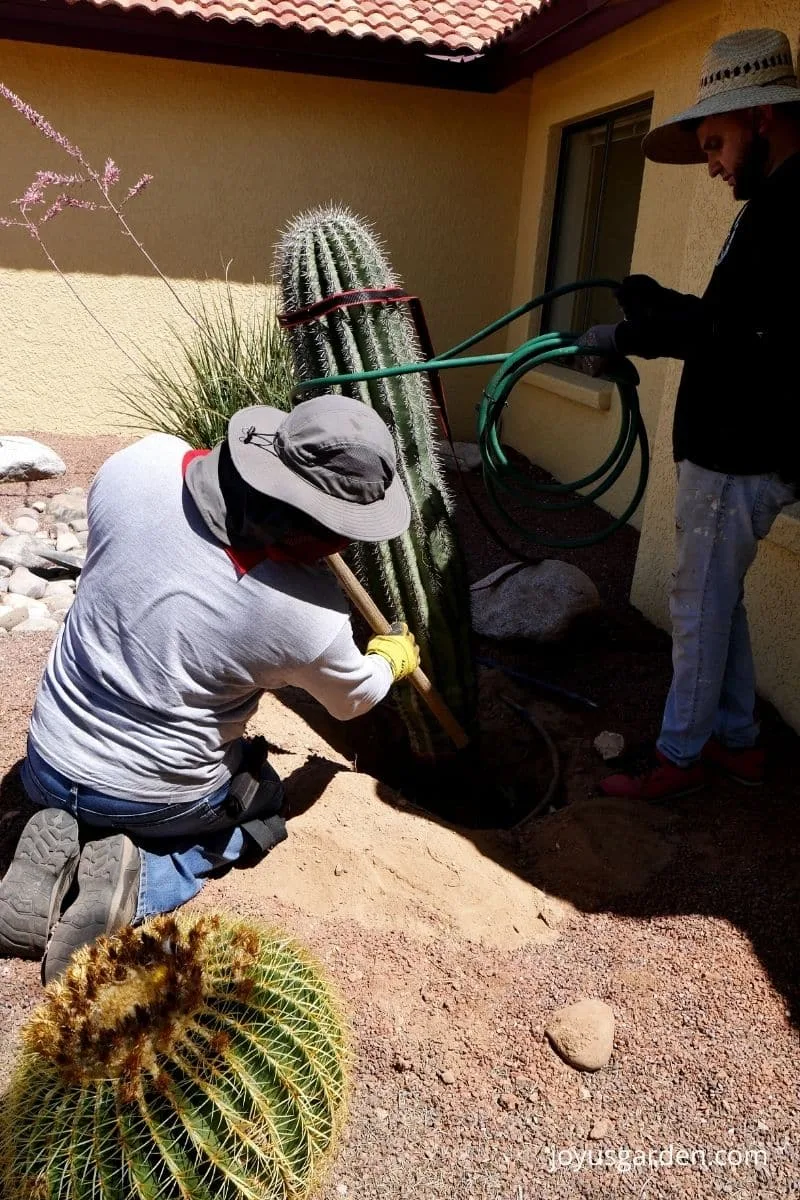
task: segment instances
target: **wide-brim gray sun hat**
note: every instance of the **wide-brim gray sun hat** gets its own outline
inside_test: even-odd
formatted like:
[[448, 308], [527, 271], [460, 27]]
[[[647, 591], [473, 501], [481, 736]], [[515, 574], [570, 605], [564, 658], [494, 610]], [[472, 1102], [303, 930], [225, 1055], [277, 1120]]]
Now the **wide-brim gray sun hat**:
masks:
[[411, 514], [408, 498], [396, 471], [396, 450], [388, 427], [370, 406], [353, 398], [332, 394], [303, 401], [289, 413], [267, 406], [252, 406], [236, 412], [229, 422], [227, 439], [234, 467], [245, 482], [258, 491], [299, 509], [328, 529], [351, 540], [382, 541], [397, 537], [409, 527]]
[[770, 29], [749, 29], [724, 37], [714, 43], [706, 56], [701, 73], [699, 96], [695, 105], [653, 129], [644, 139], [643, 146], [646, 157], [652, 161], [673, 164], [706, 163], [706, 157], [697, 140], [696, 123], [709, 117], [759, 106], [800, 102], [800, 89], [788, 38], [783, 32]]

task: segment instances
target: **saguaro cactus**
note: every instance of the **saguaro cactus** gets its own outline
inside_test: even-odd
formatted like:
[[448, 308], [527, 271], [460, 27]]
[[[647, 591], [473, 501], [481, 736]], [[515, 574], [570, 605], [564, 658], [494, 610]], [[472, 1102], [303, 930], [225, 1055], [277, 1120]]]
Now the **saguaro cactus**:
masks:
[[5, 1200], [268, 1200], [299, 1200], [312, 1192], [343, 1120], [346, 1088], [345, 1032], [335, 1002], [317, 967], [300, 947], [283, 936], [243, 922], [183, 915], [158, 917], [138, 929], [128, 928], [79, 951], [60, 982], [53, 984], [24, 1032], [25, 1051], [0, 1113], [0, 1169]]
[[[421, 373], [338, 388], [374, 407], [394, 435], [400, 475], [411, 500], [412, 522], [407, 534], [382, 544], [360, 543], [352, 549], [353, 565], [363, 584], [390, 619], [406, 620], [420, 643], [422, 665], [468, 733], [475, 733], [476, 685], [471, 649], [469, 591], [464, 561], [453, 525], [452, 501], [438, 457], [433, 396], [427, 375]], [[367, 225], [347, 210], [332, 205], [295, 218], [279, 242], [276, 266], [280, 276], [286, 315], [342, 292], [397, 287], [399, 283], [381, 246]], [[425, 361], [412, 319], [401, 304], [364, 304], [334, 310], [311, 322], [291, 325], [288, 331], [300, 380]], [[411, 687], [397, 688], [395, 697], [408, 731], [413, 752], [420, 757], [438, 757], [453, 750]]]

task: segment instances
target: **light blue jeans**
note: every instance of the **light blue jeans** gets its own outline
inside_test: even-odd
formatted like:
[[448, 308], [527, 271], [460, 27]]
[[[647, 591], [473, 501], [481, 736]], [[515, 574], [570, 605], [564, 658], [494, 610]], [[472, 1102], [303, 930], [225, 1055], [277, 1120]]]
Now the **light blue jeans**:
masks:
[[[138, 845], [141, 859], [140, 887], [135, 923], [162, 912], [170, 911], [185, 903], [200, 891], [206, 878], [233, 864], [251, 852], [254, 846], [235, 818], [226, 812], [229, 783], [202, 799], [189, 802], [172, 799], [155, 805], [111, 797], [71, 780], [50, 766], [29, 743], [27, 755], [21, 767], [21, 780], [31, 802], [40, 807], [53, 807], [67, 810], [90, 830], [123, 831]], [[265, 761], [261, 775], [273, 777], [277, 797], [282, 796], [282, 784], [271, 766]]]
[[725, 475], [684, 461], [679, 464], [676, 512], [676, 563], [670, 600], [673, 643], [673, 675], [657, 749], [675, 764], [686, 767], [697, 761], [707, 740], [714, 734], [730, 749], [754, 746], [759, 732], [755, 717], [755, 673], [744, 598], [744, 578], [756, 555], [759, 541], [765, 537], [782, 509], [798, 498], [796, 490], [775, 475]]

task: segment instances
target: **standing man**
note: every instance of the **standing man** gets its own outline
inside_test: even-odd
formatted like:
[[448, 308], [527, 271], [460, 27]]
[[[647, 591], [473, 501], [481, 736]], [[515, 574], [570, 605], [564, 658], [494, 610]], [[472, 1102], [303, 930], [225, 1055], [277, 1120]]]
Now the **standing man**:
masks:
[[780, 510], [797, 499], [800, 476], [800, 380], [796, 348], [800, 327], [800, 94], [788, 37], [774, 30], [756, 28], [725, 37], [713, 45], [703, 66], [698, 104], [651, 131], [643, 143], [646, 156], [654, 162], [680, 164], [706, 162], [712, 179], [720, 179], [745, 206], [738, 213], [703, 298], [669, 291], [647, 276], [627, 277], [617, 294], [625, 319], [615, 326], [594, 326], [582, 339], [582, 348], [596, 356], [673, 357], [685, 362], [674, 419], [673, 446], [678, 469], [677, 560], [670, 604], [673, 640], [673, 678], [654, 757], [639, 771], [614, 774], [599, 785], [606, 795], [664, 799], [702, 788], [710, 768], [753, 786], [764, 780], [764, 754], [757, 744], [754, 667], [743, 596], [745, 576]]
[[172, 436], [153, 434], [113, 456], [101, 467], [89, 492], [89, 552], [75, 601], [54, 644], [35, 700], [22, 776], [26, 793], [39, 810], [27, 823], [0, 889], [0, 953], [31, 957], [44, 955], [44, 982], [59, 976], [75, 949], [100, 935], [186, 903], [213, 871], [267, 850], [284, 836], [281, 783], [265, 759], [264, 739], [243, 742], [243, 731], [263, 692], [289, 684], [306, 689], [342, 721], [367, 712], [419, 664], [419, 651], [407, 629], [371, 640], [364, 656], [354, 643], [346, 601], [322, 560], [354, 540], [387, 540], [407, 530], [410, 506], [398, 477], [393, 439], [378, 414], [357, 399], [330, 395], [307, 400], [289, 414], [261, 405], [240, 411], [230, 421], [227, 438], [207, 454]]

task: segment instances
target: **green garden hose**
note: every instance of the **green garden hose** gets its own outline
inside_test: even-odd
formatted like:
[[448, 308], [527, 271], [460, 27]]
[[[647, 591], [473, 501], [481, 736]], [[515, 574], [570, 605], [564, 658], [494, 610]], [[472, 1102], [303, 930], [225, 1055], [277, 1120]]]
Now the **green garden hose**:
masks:
[[[619, 434], [610, 453], [598, 468], [582, 478], [566, 483], [538, 483], [525, 472], [511, 465], [500, 443], [501, 417], [516, 384], [537, 366], [578, 355], [577, 334], [552, 332], [528, 340], [510, 354], [488, 354], [464, 357], [465, 351], [527, 313], [558, 297], [590, 288], [618, 288], [618, 282], [608, 279], [593, 279], [563, 286], [533, 298], [446, 352], [421, 363], [409, 363], [357, 373], [330, 376], [301, 382], [293, 389], [293, 397], [310, 390], [422, 372], [436, 372], [470, 366], [500, 365], [485, 388], [478, 411], [477, 431], [484, 481], [489, 497], [503, 521], [529, 541], [541, 546], [564, 549], [587, 547], [599, 543], [626, 524], [638, 506], [646, 489], [649, 471], [649, 448], [637, 390], [638, 377], [630, 364], [606, 375], [617, 385], [621, 406]], [[593, 504], [617, 482], [630, 461], [637, 443], [640, 450], [639, 478], [632, 498], [625, 511], [602, 531], [582, 538], [556, 539], [530, 530], [513, 517], [504, 505], [505, 496], [536, 511], [575, 511]], [[449, 438], [447, 414], [443, 411], [442, 415]]]

